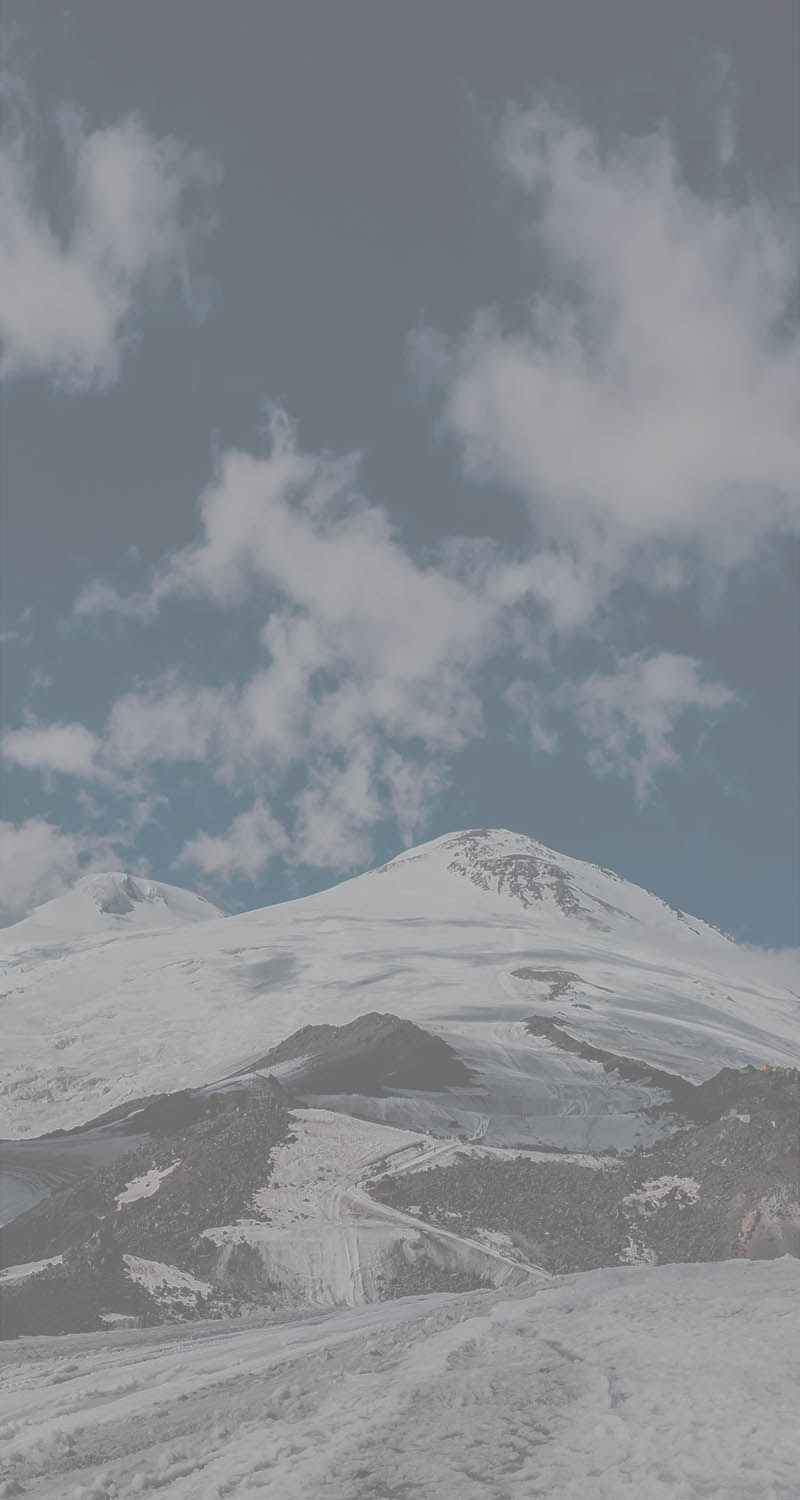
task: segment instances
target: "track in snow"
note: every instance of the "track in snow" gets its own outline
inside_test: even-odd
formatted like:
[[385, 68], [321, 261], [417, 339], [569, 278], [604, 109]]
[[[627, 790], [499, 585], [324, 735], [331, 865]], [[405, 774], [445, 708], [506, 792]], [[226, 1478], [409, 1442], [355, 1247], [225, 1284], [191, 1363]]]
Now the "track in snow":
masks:
[[508, 1291], [416, 1298], [289, 1323], [234, 1324], [26, 1341], [0, 1348], [0, 1384], [4, 1413], [0, 1452], [10, 1491], [33, 1500], [136, 1500], [153, 1493], [165, 1500], [304, 1499], [323, 1494], [334, 1500], [542, 1500], [695, 1500], [796, 1500], [800, 1447], [796, 1420], [800, 1358], [795, 1332], [800, 1311], [800, 1266], [784, 1261], [598, 1271]]

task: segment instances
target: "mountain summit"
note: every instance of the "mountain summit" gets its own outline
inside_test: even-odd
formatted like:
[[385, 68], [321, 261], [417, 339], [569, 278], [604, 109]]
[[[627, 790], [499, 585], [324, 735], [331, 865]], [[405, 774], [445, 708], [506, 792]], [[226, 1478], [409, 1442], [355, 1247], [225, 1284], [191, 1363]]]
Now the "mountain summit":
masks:
[[15, 943], [42, 936], [47, 932], [78, 937], [84, 934], [111, 934], [116, 931], [165, 928], [222, 916], [222, 912], [205, 898], [185, 889], [122, 871], [90, 873], [77, 881], [68, 891], [36, 908], [11, 929]]
[[652, 928], [663, 923], [669, 933], [674, 933], [677, 922], [703, 939], [733, 941], [698, 919], [690, 918], [676, 906], [623, 879], [612, 870], [560, 854], [530, 837], [502, 829], [471, 829], [448, 834], [402, 854], [361, 879], [367, 881], [378, 875], [390, 877], [395, 889], [407, 891], [412, 901], [424, 894], [430, 899], [466, 901], [465, 880], [482, 893], [491, 898], [497, 897], [544, 919], [570, 918], [609, 933], [619, 922]]

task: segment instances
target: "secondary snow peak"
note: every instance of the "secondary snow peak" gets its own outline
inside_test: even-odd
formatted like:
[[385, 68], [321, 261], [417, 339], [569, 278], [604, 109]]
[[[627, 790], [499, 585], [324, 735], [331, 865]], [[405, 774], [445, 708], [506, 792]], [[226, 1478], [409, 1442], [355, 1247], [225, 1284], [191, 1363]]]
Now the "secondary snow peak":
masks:
[[224, 914], [208, 900], [188, 890], [125, 871], [94, 872], [82, 877], [65, 893], [39, 906], [26, 918], [14, 925], [12, 933], [21, 938], [28, 932], [41, 934], [45, 932], [78, 938], [85, 935], [129, 929], [165, 928], [219, 917]]

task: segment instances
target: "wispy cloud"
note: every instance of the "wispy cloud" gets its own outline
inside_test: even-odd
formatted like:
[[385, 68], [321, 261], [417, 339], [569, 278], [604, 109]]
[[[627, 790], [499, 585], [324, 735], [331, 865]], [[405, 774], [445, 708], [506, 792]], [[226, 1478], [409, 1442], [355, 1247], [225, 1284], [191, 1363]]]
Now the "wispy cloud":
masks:
[[561, 700], [572, 706], [579, 726], [587, 741], [589, 762], [599, 773], [632, 777], [639, 802], [644, 800], [663, 768], [677, 765], [682, 761], [673, 736], [689, 714], [700, 715], [705, 723], [734, 702], [734, 694], [722, 683], [707, 679], [700, 663], [692, 657], [666, 652], [647, 655], [642, 653], [619, 660], [612, 674], [595, 674], [561, 691]]
[[19, 920], [32, 907], [58, 896], [81, 875], [93, 869], [106, 868], [113, 862], [118, 845], [114, 838], [64, 832], [42, 817], [32, 817], [18, 824], [8, 821], [0, 822], [0, 926]]
[[236, 816], [225, 833], [221, 835], [200, 834], [186, 843], [174, 863], [176, 867], [188, 865], [228, 882], [240, 875], [252, 881], [261, 873], [272, 858], [285, 852], [289, 843], [287, 833], [260, 799], [248, 810]]
[[24, 769], [37, 770], [45, 774], [65, 774], [91, 780], [104, 774], [96, 759], [101, 742], [86, 727], [78, 723], [52, 723], [48, 725], [29, 723], [25, 727], [9, 731], [2, 736], [2, 752], [7, 761]]
[[[192, 302], [191, 248], [199, 223], [193, 197], [213, 184], [218, 171], [207, 157], [172, 138], [155, 138], [134, 115], [92, 130], [74, 110], [49, 107], [44, 119], [21, 79], [7, 69], [0, 81], [6, 104], [6, 132], [0, 155], [0, 376], [44, 375], [68, 390], [106, 387], [116, 379], [142, 295], [176, 287], [183, 300]], [[56, 151], [61, 163], [62, 180], [57, 194], [50, 190], [45, 167], [46, 153]]]
[[[722, 568], [752, 556], [766, 535], [800, 524], [800, 433], [796, 418], [800, 386], [800, 343], [791, 311], [796, 290], [796, 206], [767, 199], [734, 164], [730, 87], [719, 92], [721, 160], [702, 190], [690, 184], [667, 128], [603, 144], [590, 127], [544, 102], [508, 112], [498, 145], [501, 163], [520, 191], [531, 243], [531, 296], [524, 317], [505, 318], [497, 309], [482, 310], [465, 336], [449, 341], [432, 329], [419, 329], [411, 342], [416, 370], [441, 394], [444, 424], [459, 442], [468, 473], [505, 483], [526, 505], [540, 542], [562, 555], [561, 570], [570, 583], [566, 620], [584, 618], [627, 568], [646, 565], [651, 583], [674, 579], [683, 548], [697, 547]], [[664, 568], [664, 549], [673, 553], [672, 570]]]

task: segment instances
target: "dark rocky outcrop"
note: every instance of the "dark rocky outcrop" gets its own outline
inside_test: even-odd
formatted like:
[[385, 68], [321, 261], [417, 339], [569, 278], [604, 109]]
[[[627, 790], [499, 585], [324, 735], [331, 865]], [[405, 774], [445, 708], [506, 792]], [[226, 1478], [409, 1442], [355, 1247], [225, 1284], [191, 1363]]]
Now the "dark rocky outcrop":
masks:
[[304, 1027], [240, 1071], [240, 1075], [257, 1070], [280, 1070], [281, 1081], [296, 1099], [309, 1095], [358, 1094], [378, 1099], [395, 1090], [438, 1092], [471, 1082], [472, 1074], [448, 1044], [413, 1023], [393, 1015], [372, 1012], [342, 1026], [324, 1025]]
[[[158, 1115], [163, 1126], [158, 1135], [92, 1175], [80, 1186], [56, 1192], [4, 1227], [0, 1236], [0, 1266], [16, 1266], [60, 1256], [62, 1261], [29, 1278], [3, 1286], [0, 1325], [5, 1338], [20, 1332], [61, 1332], [101, 1328], [103, 1313], [132, 1313], [142, 1322], [164, 1320], [164, 1303], [131, 1282], [123, 1257], [127, 1254], [166, 1263], [193, 1274], [203, 1271], [202, 1231], [211, 1223], [224, 1223], [250, 1212], [252, 1195], [270, 1179], [273, 1148], [290, 1135], [290, 1118], [277, 1090], [266, 1082], [199, 1096], [200, 1114], [187, 1126], [185, 1109], [175, 1110], [176, 1129], [167, 1130], [168, 1108]], [[153, 1170], [165, 1173], [155, 1193], [118, 1205], [117, 1201], [129, 1183]], [[195, 1302], [194, 1315], [210, 1310], [202, 1299]]]
[[419, 1216], [420, 1220], [473, 1236], [487, 1230], [504, 1233], [528, 1259], [554, 1272], [569, 1272], [640, 1259], [658, 1263], [800, 1255], [800, 1071], [788, 1069], [763, 1071], [752, 1069], [724, 1071], [698, 1089], [700, 1122], [692, 1122], [646, 1150], [638, 1149], [601, 1168], [565, 1161], [475, 1159], [465, 1154], [455, 1164], [382, 1179], [373, 1185], [373, 1194], [382, 1202]]

